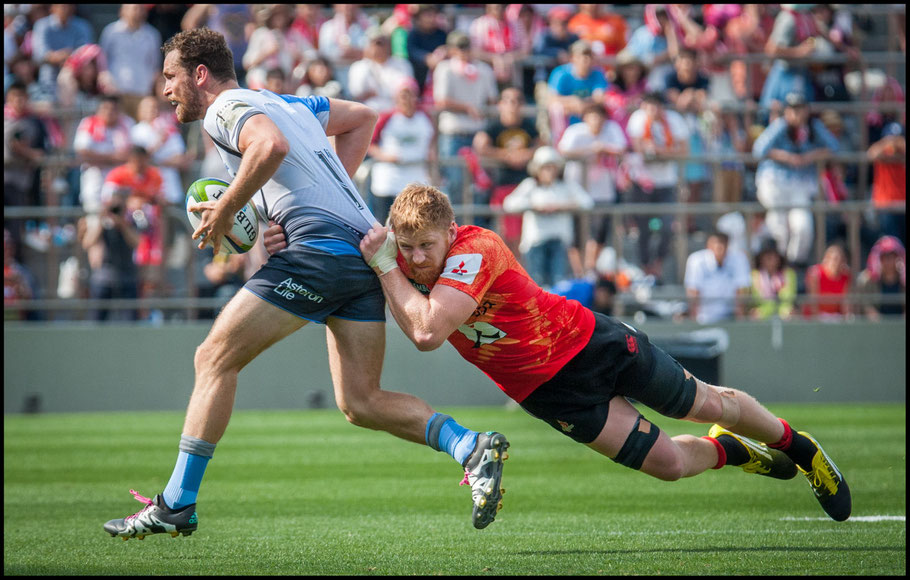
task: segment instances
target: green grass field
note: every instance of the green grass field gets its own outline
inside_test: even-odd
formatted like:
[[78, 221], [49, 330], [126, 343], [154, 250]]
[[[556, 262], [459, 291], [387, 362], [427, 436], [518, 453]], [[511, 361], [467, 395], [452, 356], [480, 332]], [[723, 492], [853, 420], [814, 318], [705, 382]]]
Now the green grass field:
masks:
[[[200, 528], [190, 537], [151, 536], [142, 541], [114, 539], [101, 529], [106, 520], [131, 514], [142, 507], [128, 492], [131, 487], [149, 498], [164, 488], [176, 458], [183, 413], [54, 414], [4, 417], [4, 574], [53, 575], [200, 575], [204, 574], [363, 575], [588, 575], [906, 575], [906, 455], [905, 404], [886, 405], [770, 405], [771, 410], [817, 437], [847, 477], [853, 493], [853, 518], [841, 524], [826, 518], [802, 476], [790, 481], [770, 480], [729, 467], [677, 482], [662, 482], [619, 466], [563, 436], [519, 410], [484, 408], [441, 408], [474, 429], [496, 428], [513, 442], [504, 477], [504, 508], [491, 526], [479, 532], [470, 523], [470, 490], [457, 485], [463, 473], [448, 456], [388, 435], [350, 426], [338, 411], [236, 412], [207, 470], [198, 505]], [[708, 427], [665, 419], [645, 410], [667, 433], [706, 433]]]

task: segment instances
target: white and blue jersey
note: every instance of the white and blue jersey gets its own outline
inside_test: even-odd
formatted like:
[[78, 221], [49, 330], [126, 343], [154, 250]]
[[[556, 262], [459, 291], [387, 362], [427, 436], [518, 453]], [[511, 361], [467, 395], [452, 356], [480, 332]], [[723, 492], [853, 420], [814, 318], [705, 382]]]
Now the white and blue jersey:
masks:
[[264, 218], [273, 220], [284, 229], [289, 245], [306, 238], [311, 244], [320, 240], [343, 240], [357, 248], [360, 240], [376, 220], [345, 170], [324, 132], [331, 114], [328, 98], [318, 96], [302, 97], [276, 94], [265, 90], [231, 89], [221, 93], [207, 110], [203, 123], [204, 130], [212, 139], [231, 176], [235, 176], [242, 160], [238, 145], [241, 130], [245, 122], [255, 114], [265, 114], [281, 131], [290, 145], [289, 152], [273, 176], [251, 200]]

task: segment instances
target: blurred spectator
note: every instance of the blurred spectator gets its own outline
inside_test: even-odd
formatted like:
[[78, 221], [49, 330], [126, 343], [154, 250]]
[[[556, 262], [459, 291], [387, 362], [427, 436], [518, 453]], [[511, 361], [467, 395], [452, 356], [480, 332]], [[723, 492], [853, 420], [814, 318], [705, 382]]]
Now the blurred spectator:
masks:
[[334, 16], [321, 25], [319, 35], [319, 53], [330, 61], [335, 71], [335, 76], [341, 83], [343, 87], [347, 87], [348, 70], [351, 62], [363, 59], [363, 51], [367, 43], [367, 31], [374, 26], [373, 22], [363, 14], [360, 4], [333, 4], [332, 9]]
[[575, 236], [573, 215], [569, 211], [592, 208], [594, 202], [579, 184], [563, 180], [564, 160], [555, 149], [549, 146], [537, 148], [528, 167], [529, 177], [522, 181], [503, 202], [503, 209], [510, 212], [524, 212], [519, 250], [525, 261], [529, 275], [541, 286], [548, 288], [567, 277], [570, 273], [568, 262], [568, 247], [574, 243]]
[[593, 52], [589, 42], [580, 39], [570, 46], [570, 63], [554, 68], [548, 80], [549, 90], [548, 110], [550, 122], [551, 139], [554, 144], [558, 142], [567, 126], [581, 121], [582, 110], [588, 103], [603, 103], [605, 91], [609, 88], [609, 84], [602, 70], [593, 66]]
[[547, 29], [547, 22], [538, 12], [534, 4], [509, 4], [505, 13], [506, 18], [515, 22], [520, 31], [520, 37], [522, 44], [520, 49], [523, 55], [530, 55], [533, 51], [533, 46], [536, 38], [544, 34]]
[[406, 59], [408, 59], [407, 46], [407, 38], [408, 32], [413, 28], [413, 16], [418, 10], [420, 5], [416, 4], [395, 4], [392, 14], [381, 23], [380, 28], [381, 32], [389, 38], [391, 55]]
[[647, 83], [649, 90], [660, 90], [667, 74], [672, 70], [671, 57], [675, 58], [676, 43], [674, 42], [672, 53], [668, 40], [668, 31], [671, 38], [675, 38], [674, 25], [670, 18], [665, 5], [655, 4], [650, 4], [645, 6], [644, 17], [644, 23], [633, 31], [624, 50], [638, 57], [648, 68], [650, 72]]
[[397, 194], [408, 184], [413, 182], [431, 183], [427, 164], [435, 160], [435, 131], [432, 121], [426, 113], [418, 109], [419, 88], [415, 80], [409, 77], [402, 77], [397, 82], [395, 96], [395, 108], [380, 114], [369, 149], [368, 154], [374, 161], [371, 172], [371, 191], [373, 198], [373, 214], [380, 223], [385, 223], [390, 208]]
[[760, 159], [756, 175], [757, 199], [767, 210], [765, 222], [769, 231], [790, 263], [798, 267], [807, 265], [813, 237], [813, 219], [809, 207], [819, 191], [819, 163], [838, 150], [838, 145], [835, 139], [819, 119], [810, 119], [808, 106], [802, 94], [793, 92], [787, 96], [783, 117], [773, 121], [755, 141], [752, 152], [754, 156]]
[[[437, 123], [438, 134], [438, 151], [440, 160], [453, 159], [462, 147], [470, 147], [475, 134], [486, 127], [485, 107], [499, 99], [493, 69], [486, 63], [471, 59], [470, 38], [463, 32], [456, 30], [449, 33], [447, 43], [451, 56], [438, 64], [433, 76], [433, 98], [435, 107], [439, 111]], [[445, 192], [454, 199], [462, 199], [464, 184], [463, 167], [459, 164], [440, 167], [440, 171], [445, 184]]]
[[291, 28], [314, 48], [318, 50], [319, 33], [319, 29], [325, 20], [322, 14], [322, 5], [305, 3], [300, 3], [295, 5], [295, 16]]
[[[619, 162], [629, 147], [627, 137], [618, 123], [607, 118], [607, 113], [602, 105], [591, 103], [584, 110], [581, 122], [568, 127], [556, 147], [566, 160], [565, 179], [579, 184], [590, 194], [596, 207], [603, 208], [609, 207], [618, 201], [617, 182]], [[584, 272], [593, 271], [598, 257], [603, 247], [608, 244], [612, 217], [608, 214], [593, 218], [591, 236], [585, 245], [582, 266]]]
[[505, 5], [501, 4], [484, 4], [484, 15], [475, 19], [470, 26], [469, 34], [474, 57], [491, 65], [497, 82], [500, 89], [516, 85], [516, 62], [528, 54], [524, 52], [525, 40], [523, 36], [524, 32], [517, 22], [506, 18]]
[[[127, 208], [127, 196], [125, 192], [115, 191], [103, 203], [99, 219], [85, 221], [85, 233], [81, 243], [89, 256], [90, 274], [89, 279], [90, 299], [138, 299], [138, 272], [133, 257], [134, 248], [139, 245], [139, 233], [131, 215]], [[94, 312], [94, 320], [107, 320], [110, 315], [110, 309], [100, 308]], [[136, 310], [123, 311], [128, 319], [135, 320], [139, 317]]]
[[751, 319], [762, 320], [776, 316], [784, 320], [790, 319], [793, 315], [798, 288], [798, 284], [796, 272], [786, 264], [785, 256], [777, 249], [776, 243], [772, 240], [766, 240], [755, 257], [754, 268], [751, 273], [751, 290], [753, 306], [751, 310]]
[[58, 84], [58, 98], [60, 106], [66, 108], [73, 107], [93, 110], [97, 108], [99, 98], [103, 95], [116, 93], [116, 86], [112, 77], [108, 70], [104, 53], [100, 46], [96, 44], [87, 44], [75, 50], [65, 62], [57, 78]]
[[8, 81], [10, 73], [9, 63], [19, 52], [19, 40], [16, 33], [15, 20], [19, 16], [20, 10], [18, 5], [8, 4], [4, 4], [3, 58], [4, 66], [3, 70], [4, 78], [4, 95], [8, 86]]
[[775, 59], [768, 73], [758, 102], [763, 110], [783, 105], [786, 96], [792, 93], [801, 94], [806, 101], [814, 101], [815, 96], [808, 67], [805, 63], [794, 63], [787, 59], [801, 59], [809, 57], [815, 52], [817, 31], [815, 20], [810, 11], [811, 4], [784, 4], [775, 19], [774, 26], [765, 46], [764, 54]]
[[306, 64], [301, 80], [301, 84], [296, 88], [295, 95], [304, 97], [312, 95], [323, 96], [329, 98], [343, 98], [343, 88], [340, 82], [334, 78], [334, 70], [330, 62], [325, 58], [320, 56], [312, 60]]
[[257, 6], [255, 13], [257, 27], [253, 32], [242, 60], [246, 72], [246, 83], [249, 88], [255, 90], [265, 88], [267, 72], [274, 69], [280, 69], [287, 79], [298, 64], [315, 57], [316, 52], [312, 45], [291, 26], [292, 20], [291, 6], [283, 4], [266, 4]]
[[[677, 203], [678, 165], [674, 158], [688, 154], [689, 128], [680, 114], [666, 107], [661, 93], [651, 92], [644, 96], [640, 109], [631, 114], [626, 129], [633, 152], [627, 155], [626, 162], [631, 183], [629, 201], [635, 203]], [[643, 270], [661, 280], [663, 261], [668, 254], [672, 233], [673, 215], [666, 214], [657, 216], [639, 215], [634, 218], [638, 231], [639, 257]], [[658, 233], [660, 240], [655, 252], [651, 250], [651, 233]]]
[[723, 232], [714, 231], [708, 237], [705, 249], [695, 251], [688, 258], [686, 262], [684, 283], [689, 301], [689, 316], [700, 324], [712, 324], [725, 320], [745, 318], [745, 300], [751, 286], [749, 262], [744, 252], [728, 248], [730, 238]]
[[[16, 259], [17, 249], [17, 243], [9, 230], [4, 227], [3, 238], [4, 262], [4, 307], [12, 306], [35, 297], [32, 274]], [[21, 320], [28, 318], [25, 311], [4, 310], [4, 321]]]
[[283, 70], [279, 68], [274, 68], [267, 71], [264, 89], [277, 94], [284, 94], [289, 92], [288, 88], [287, 77]]
[[121, 108], [134, 119], [139, 100], [152, 92], [156, 77], [160, 75], [162, 58], [161, 51], [162, 39], [160, 33], [147, 22], [147, 10], [144, 4], [122, 4], [120, 10], [120, 18], [105, 27], [100, 36], [99, 44], [105, 54], [109, 71], [117, 90], [121, 97]]
[[[507, 88], [502, 91], [498, 105], [498, 118], [492, 121], [488, 128], [477, 133], [473, 141], [473, 147], [480, 157], [496, 160], [500, 165], [492, 170], [494, 185], [490, 200], [490, 206], [501, 206], [504, 200], [528, 175], [527, 166], [536, 150], [541, 144], [540, 136], [533, 118], [525, 118], [521, 110], [525, 100], [522, 93], [518, 88]], [[510, 248], [516, 251], [521, 233], [522, 216], [504, 216], [499, 233]]]
[[150, 164], [150, 154], [140, 146], [132, 146], [126, 163], [113, 169], [106, 177], [103, 190], [103, 198], [107, 199], [118, 194], [126, 196], [125, 208], [138, 232], [138, 242], [135, 246], [134, 262], [140, 267], [140, 297], [161, 296], [164, 272], [162, 267], [164, 248], [163, 241], [167, 232], [161, 209], [164, 202], [162, 190], [163, 180], [159, 170]]
[[[905, 126], [906, 107], [898, 107], [898, 112], [876, 107], [866, 114], [865, 120], [869, 130], [869, 142], [873, 143], [881, 139], [884, 129], [893, 122]], [[893, 77], [886, 77], [884, 84], [880, 87], [874, 90], [871, 99], [872, 103], [876, 105], [901, 105], [905, 102], [904, 91], [899, 81]]]
[[347, 89], [352, 99], [365, 104], [378, 111], [385, 111], [395, 107], [396, 91], [402, 80], [413, 78], [413, 68], [408, 60], [391, 54], [389, 37], [376, 28], [372, 28], [367, 35], [369, 39], [363, 53], [363, 58], [351, 64], [348, 75]]
[[[674, 70], [668, 74], [664, 83], [668, 105], [682, 115], [689, 128], [689, 154], [695, 156], [704, 155], [707, 149], [706, 137], [703, 133], [704, 115], [710, 83], [710, 77], [698, 69], [697, 55], [694, 49], [681, 47], [673, 64]], [[702, 201], [710, 181], [708, 167], [704, 162], [690, 161], [684, 164], [684, 171], [686, 186], [686, 202], [693, 203]], [[690, 216], [687, 219], [689, 233], [695, 230], [695, 222], [702, 216]]]
[[80, 46], [94, 42], [94, 33], [88, 21], [75, 15], [76, 4], [52, 4], [49, 15], [35, 22], [32, 32], [32, 59], [40, 65], [38, 80], [48, 91], [56, 91], [58, 73], [69, 55]]
[[[770, 11], [778, 9], [775, 5], [755, 4], [711, 4], [703, 6], [703, 14], [707, 30], [715, 29], [719, 37], [720, 51], [737, 55], [762, 53], [775, 20]], [[764, 63], [760, 62], [747, 63], [741, 60], [732, 60], [729, 66], [730, 81], [735, 99], [758, 100], [766, 76]]]
[[[817, 33], [814, 55], [822, 57], [841, 53], [853, 60], [859, 60], [860, 54], [855, 45], [851, 12], [845, 9], [837, 8], [830, 4], [813, 4], [811, 11]], [[817, 101], [839, 102], [851, 100], [844, 81], [844, 75], [846, 67], [845, 63], [811, 64], [810, 71], [814, 91]]]
[[[533, 4], [508, 4], [505, 13], [506, 19], [515, 23], [519, 31], [519, 36], [521, 43], [519, 50], [520, 56], [515, 62], [518, 86], [520, 87], [526, 100], [532, 102], [536, 101], [537, 68], [525, 59], [533, 53], [536, 40], [544, 35], [547, 30], [547, 24]], [[547, 76], [543, 75], [540, 80], [545, 81]]]
[[245, 273], [248, 256], [244, 254], [226, 254], [221, 253], [213, 255], [210, 262], [205, 264], [203, 270], [206, 283], [199, 287], [199, 296], [205, 298], [213, 297], [229, 299], [243, 286], [247, 279]]
[[74, 139], [73, 147], [77, 157], [82, 164], [80, 186], [80, 199], [84, 210], [90, 214], [98, 212], [101, 207], [101, 190], [105, 179], [110, 170], [126, 161], [131, 147], [130, 131], [135, 122], [120, 111], [119, 97], [107, 94], [100, 101], [95, 114], [82, 119], [77, 128]]
[[[871, 197], [874, 207], [880, 208], [899, 203], [906, 203], [906, 144], [904, 128], [896, 122], [892, 122], [883, 129], [881, 139], [871, 145], [867, 153], [873, 164], [873, 180]], [[895, 237], [904, 243], [906, 239], [906, 212], [894, 213], [880, 210], [877, 215], [881, 234]]]
[[[30, 110], [28, 94], [25, 86], [15, 83], [7, 90], [4, 109], [4, 206], [43, 205], [39, 188], [39, 166], [51, 149], [51, 141], [47, 128], [40, 118]], [[13, 231], [14, 241], [19, 242], [18, 232]]]
[[804, 311], [805, 314], [816, 317], [822, 320], [841, 320], [851, 311], [847, 301], [851, 288], [852, 276], [848, 265], [846, 249], [839, 243], [833, 243], [826, 248], [821, 263], [810, 266], [807, 271], [805, 280], [807, 297], [811, 298]]
[[625, 46], [628, 34], [626, 21], [621, 15], [610, 11], [612, 5], [598, 4], [579, 4], [577, 13], [568, 22], [568, 30], [591, 44], [595, 58], [617, 55]]
[[595, 284], [591, 309], [595, 311], [610, 316], [614, 315], [615, 300], [618, 290], [616, 283], [610, 277], [604, 276], [599, 276]]
[[180, 26], [184, 30], [206, 27], [218, 32], [223, 35], [233, 55], [235, 73], [241, 86], [245, 86], [245, 71], [242, 61], [248, 45], [248, 40], [256, 26], [252, 18], [251, 4], [193, 4], [186, 13]]
[[[857, 293], [863, 297], [862, 311], [869, 319], [877, 321], [883, 316], [906, 315], [906, 259], [905, 248], [898, 239], [892, 236], [883, 236], [874, 245], [867, 260], [867, 267], [860, 274], [857, 281]], [[878, 295], [893, 299], [904, 296], [903, 303], [888, 301], [876, 301]]]
[[553, 59], [553, 63], [546, 65], [542, 64], [537, 66], [534, 78], [534, 82], [546, 82], [555, 66], [568, 64], [570, 60], [570, 47], [579, 39], [578, 35], [569, 31], [568, 22], [572, 15], [571, 11], [561, 6], [556, 6], [547, 12], [547, 28], [539, 34], [533, 37], [532, 54]]
[[447, 57], [446, 40], [446, 31], [441, 24], [438, 6], [431, 4], [420, 4], [413, 18], [413, 26], [407, 36], [407, 49], [408, 59], [412, 66], [415, 78], [421, 89], [421, 94], [427, 87], [430, 79], [430, 75], [439, 63]]
[[615, 67], [607, 75], [609, 86], [604, 96], [604, 102], [613, 120], [617, 122], [624, 129], [632, 112], [640, 108], [641, 100], [646, 91], [647, 84], [648, 70], [643, 61], [629, 51], [621, 51], [616, 57]]
[[181, 205], [185, 202], [185, 192], [180, 173], [191, 166], [193, 158], [187, 154], [186, 145], [177, 124], [170, 115], [161, 113], [159, 100], [154, 96], [147, 96], [141, 100], [138, 107], [137, 123], [130, 130], [132, 144], [142, 146], [151, 156], [151, 163], [157, 167], [163, 180], [162, 189], [164, 199], [168, 204]]
[[[714, 121], [711, 125], [711, 139], [709, 140], [708, 151], [717, 154], [744, 154], [749, 152], [748, 141], [748, 136], [742, 123], [740, 115], [733, 111], [719, 111], [714, 114]], [[724, 161], [715, 166], [713, 178], [713, 201], [723, 203], [734, 203], [742, 201], [743, 196], [745, 165], [742, 161]]]

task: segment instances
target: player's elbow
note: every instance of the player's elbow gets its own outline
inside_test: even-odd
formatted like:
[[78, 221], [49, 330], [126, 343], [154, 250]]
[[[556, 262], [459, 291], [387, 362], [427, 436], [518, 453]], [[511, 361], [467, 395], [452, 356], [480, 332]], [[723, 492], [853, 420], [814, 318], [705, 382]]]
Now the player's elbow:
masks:
[[443, 337], [441, 338], [429, 332], [416, 332], [412, 338], [412, 340], [419, 351], [426, 352], [434, 350], [440, 347], [446, 339]]
[[282, 160], [290, 151], [290, 145], [286, 138], [282, 135], [275, 135], [265, 144], [270, 157], [280, 157]]

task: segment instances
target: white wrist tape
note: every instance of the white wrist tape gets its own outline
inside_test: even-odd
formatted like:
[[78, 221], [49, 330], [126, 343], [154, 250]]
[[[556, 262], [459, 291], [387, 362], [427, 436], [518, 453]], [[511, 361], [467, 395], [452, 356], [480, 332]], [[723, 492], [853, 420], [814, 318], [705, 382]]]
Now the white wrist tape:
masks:
[[384, 275], [394, 269], [398, 268], [397, 259], [398, 249], [395, 236], [393, 232], [389, 231], [382, 245], [369, 262], [370, 267], [379, 268], [380, 275]]

